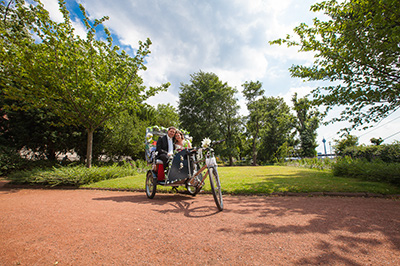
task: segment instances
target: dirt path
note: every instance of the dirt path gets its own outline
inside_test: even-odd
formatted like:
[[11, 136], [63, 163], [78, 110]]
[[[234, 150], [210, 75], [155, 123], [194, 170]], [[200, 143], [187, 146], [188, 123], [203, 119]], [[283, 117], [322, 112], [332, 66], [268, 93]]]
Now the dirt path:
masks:
[[90, 190], [0, 189], [0, 265], [182, 265], [291, 265], [314, 264], [337, 265], [400, 265], [400, 201], [391, 199], [322, 197], [262, 197], [224, 196], [225, 210], [218, 213], [212, 195], [199, 195], [195, 197], [181, 194], [157, 194], [153, 200], [147, 199], [144, 193]]

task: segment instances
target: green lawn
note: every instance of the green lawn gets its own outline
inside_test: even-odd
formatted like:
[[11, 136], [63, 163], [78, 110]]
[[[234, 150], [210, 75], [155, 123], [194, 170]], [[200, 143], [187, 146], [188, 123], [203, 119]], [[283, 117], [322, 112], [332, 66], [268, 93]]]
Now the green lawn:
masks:
[[[246, 167], [218, 167], [223, 193], [238, 194], [261, 194], [277, 192], [362, 192], [384, 194], [400, 194], [400, 188], [389, 184], [383, 183], [359, 180], [354, 178], [334, 177], [330, 171], [326, 170], [325, 171], [302, 168], [283, 166], [259, 166], [255, 167], [250, 166]], [[141, 173], [133, 176], [102, 181], [81, 187], [102, 188], [113, 188], [139, 190], [144, 190], [145, 184], [145, 173]], [[157, 191], [166, 191], [171, 190], [171, 188], [158, 186]], [[207, 178], [204, 191], [210, 191], [209, 182]]]

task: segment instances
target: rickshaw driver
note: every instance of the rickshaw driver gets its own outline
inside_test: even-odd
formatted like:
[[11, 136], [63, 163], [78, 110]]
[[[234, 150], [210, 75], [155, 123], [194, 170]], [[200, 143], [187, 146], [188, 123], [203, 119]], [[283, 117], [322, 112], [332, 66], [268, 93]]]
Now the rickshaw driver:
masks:
[[174, 141], [174, 136], [176, 132], [176, 128], [172, 126], [168, 128], [167, 134], [162, 137], [158, 139], [156, 146], [156, 151], [158, 152], [157, 159], [159, 159], [163, 161], [164, 169], [166, 169], [169, 157], [171, 157], [173, 154], [175, 148]]

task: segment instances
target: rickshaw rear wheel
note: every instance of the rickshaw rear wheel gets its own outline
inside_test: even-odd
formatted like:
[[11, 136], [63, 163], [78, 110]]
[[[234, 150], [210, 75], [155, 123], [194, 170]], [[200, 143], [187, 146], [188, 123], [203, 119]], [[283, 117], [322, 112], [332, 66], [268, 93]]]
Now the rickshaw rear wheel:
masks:
[[210, 184], [213, 196], [216, 204], [219, 211], [222, 211], [223, 209], [223, 201], [221, 188], [221, 184], [219, 178], [217, 169], [213, 167], [212, 167], [208, 169], [209, 174]]
[[150, 169], [147, 173], [146, 178], [145, 188], [147, 197], [151, 199], [154, 198], [154, 197], [156, 193], [157, 181], [153, 176], [153, 174], [151, 170]]

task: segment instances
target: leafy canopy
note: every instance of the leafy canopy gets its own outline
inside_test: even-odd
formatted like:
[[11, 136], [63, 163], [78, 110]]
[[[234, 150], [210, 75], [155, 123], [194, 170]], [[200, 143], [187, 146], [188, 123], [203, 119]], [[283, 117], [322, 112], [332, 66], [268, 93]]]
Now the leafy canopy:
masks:
[[330, 85], [317, 88], [313, 91], [314, 104], [325, 106], [327, 111], [336, 106], [345, 106], [339, 118], [335, 118], [330, 122], [341, 121], [349, 121], [352, 129], [364, 124], [379, 121], [398, 109], [400, 105], [399, 97], [400, 93], [400, 18], [399, 14], [400, 6], [400, 0], [352, 0], [339, 3], [335, 0], [329, 0], [311, 6], [311, 10], [315, 12], [322, 11], [331, 18], [325, 22], [315, 18], [312, 27], [303, 23], [294, 29], [299, 41], [289, 35], [284, 39], [279, 39], [269, 43], [274, 44], [284, 44], [300, 47], [299, 51], [314, 52], [315, 60], [313, 66], [294, 65], [289, 69], [293, 77], [298, 77], [308, 80], [320, 80], [329, 81]]
[[114, 46], [110, 31], [105, 26], [106, 41], [96, 40], [96, 30], [108, 17], [91, 22], [87, 16], [84, 8], [80, 5], [88, 35], [84, 39], [75, 34], [65, 1], [59, 0], [60, 10], [64, 17], [64, 22], [58, 23], [52, 21], [40, 1], [36, 0], [36, 5], [25, 6], [23, 1], [19, 0], [13, 5], [5, 6], [2, 1], [0, 30], [2, 35], [1, 40], [1, 69], [0, 74], [1, 84], [4, 88], [5, 96], [15, 100], [24, 100], [33, 107], [46, 107], [61, 118], [64, 124], [86, 127], [88, 134], [87, 164], [90, 168], [93, 132], [106, 121], [127, 109], [135, 109], [145, 100], [159, 91], [164, 90], [168, 87], [169, 83], [163, 85], [157, 88], [146, 88], [138, 72], [146, 69], [145, 60], [149, 53], [150, 39], [140, 42], [133, 58], [124, 51], [119, 51], [119, 46]]
[[230, 87], [221, 81], [215, 73], [207, 73], [201, 71], [191, 75], [191, 84], [181, 84], [179, 96], [179, 116], [182, 127], [189, 131], [193, 139], [194, 145], [199, 145], [202, 139], [207, 137], [213, 140], [218, 140], [226, 138], [228, 134], [232, 134], [231, 128], [235, 122], [235, 119], [238, 109], [235, 97], [236, 89]]

